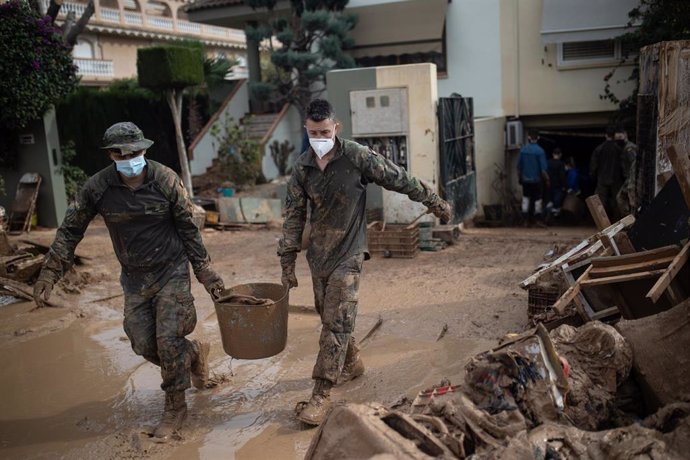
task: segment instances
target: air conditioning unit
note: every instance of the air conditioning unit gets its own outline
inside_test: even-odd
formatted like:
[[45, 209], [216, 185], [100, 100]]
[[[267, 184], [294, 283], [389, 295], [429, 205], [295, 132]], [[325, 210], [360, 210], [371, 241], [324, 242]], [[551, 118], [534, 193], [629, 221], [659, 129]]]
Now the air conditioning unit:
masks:
[[524, 131], [522, 122], [518, 120], [515, 120], [506, 122], [506, 147], [509, 149], [520, 149], [524, 142], [523, 135]]

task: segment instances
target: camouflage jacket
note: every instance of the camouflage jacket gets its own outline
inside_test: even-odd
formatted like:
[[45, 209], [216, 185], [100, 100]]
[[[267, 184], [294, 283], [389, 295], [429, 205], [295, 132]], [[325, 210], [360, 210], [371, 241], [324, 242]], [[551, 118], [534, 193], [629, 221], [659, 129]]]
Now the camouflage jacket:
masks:
[[170, 276], [180, 264], [190, 261], [195, 273], [208, 267], [210, 260], [199, 231], [192, 221], [192, 203], [178, 175], [171, 169], [154, 161], [147, 160], [146, 178], [141, 186], [133, 190], [124, 185], [117, 174], [114, 164], [98, 172], [85, 183], [76, 200], [68, 209], [44, 263], [43, 271], [48, 270], [58, 279], [73, 265], [75, 247], [82, 240], [85, 230], [96, 214], [100, 214], [104, 219], [110, 235], [115, 253], [122, 267], [121, 282], [125, 292], [146, 295], [157, 292], [168, 280]]
[[296, 161], [287, 189], [283, 235], [278, 245], [278, 255], [290, 259], [300, 251], [303, 230], [307, 219], [307, 203], [310, 202], [310, 217], [311, 231], [307, 257], [313, 277], [328, 277], [338, 264], [351, 256], [363, 253], [368, 258], [366, 235], [366, 189], [368, 183], [375, 183], [387, 189], [408, 195], [411, 200], [431, 206], [440, 198], [427, 186], [398, 166], [370, 149], [353, 141], [337, 138], [337, 151], [322, 173], [318, 166], [311, 148], [300, 155]]

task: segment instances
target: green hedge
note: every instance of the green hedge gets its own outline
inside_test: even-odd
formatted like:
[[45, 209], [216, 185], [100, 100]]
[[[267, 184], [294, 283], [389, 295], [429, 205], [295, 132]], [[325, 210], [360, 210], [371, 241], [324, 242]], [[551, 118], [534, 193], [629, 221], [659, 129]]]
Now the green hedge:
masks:
[[[106, 89], [81, 87], [57, 106], [57, 118], [61, 145], [73, 141], [76, 152], [74, 164], [82, 168], [90, 176], [112, 162], [100, 149], [103, 132], [114, 123], [130, 120], [142, 129], [146, 137], [155, 142], [147, 153], [147, 157], [160, 162], [179, 172], [179, 164], [176, 147], [174, 128], [169, 107], [163, 98], [148, 90], [138, 87], [134, 81], [121, 81]], [[197, 101], [201, 109], [202, 120], [204, 124], [209, 118], [207, 97], [199, 95]], [[187, 112], [186, 97], [183, 106], [183, 133], [187, 133]], [[190, 144], [191, 140], [186, 138], [186, 144]]]
[[201, 84], [204, 80], [203, 57], [200, 48], [187, 46], [163, 46], [161, 47], [142, 48], [138, 50], [137, 63], [137, 68], [139, 83], [142, 87], [161, 89], [173, 87], [182, 88]]

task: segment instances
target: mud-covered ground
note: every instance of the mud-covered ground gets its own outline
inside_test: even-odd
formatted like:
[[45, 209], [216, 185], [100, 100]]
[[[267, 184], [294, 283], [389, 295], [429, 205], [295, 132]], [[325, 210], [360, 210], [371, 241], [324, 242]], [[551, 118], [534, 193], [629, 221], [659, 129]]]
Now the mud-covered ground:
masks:
[[[83, 459], [158, 458], [189, 459], [202, 458], [285, 459], [302, 458], [315, 431], [299, 424], [293, 417], [294, 404], [308, 397], [312, 384], [311, 371], [318, 345], [320, 322], [314, 313], [310, 277], [304, 257], [299, 257], [297, 271], [300, 286], [291, 292], [288, 343], [286, 350], [272, 358], [254, 361], [232, 360], [224, 354], [212, 303], [199, 283], [193, 285], [199, 321], [193, 336], [212, 341], [212, 371], [219, 385], [205, 391], [188, 390], [189, 415], [180, 439], [164, 444], [153, 443], [147, 435], [162, 411], [163, 400], [158, 369], [133, 353], [122, 329], [122, 297], [118, 282], [119, 270], [104, 224], [94, 221], [76, 252], [86, 259], [76, 283], [81, 292], [53, 297], [64, 307], [31, 311], [35, 306], [24, 301], [0, 307], [0, 458], [54, 458]], [[458, 244], [440, 252], [422, 252], [414, 260], [375, 258], [365, 264], [355, 336], [362, 339], [381, 316], [383, 325], [363, 345], [363, 355], [367, 369], [364, 376], [333, 391], [335, 401], [394, 403], [446, 378], [459, 382], [467, 358], [493, 345], [503, 334], [523, 330], [527, 323], [527, 294], [517, 287], [553, 246], [574, 244], [592, 232], [588, 228], [572, 229], [468, 229]], [[206, 231], [202, 234], [216, 266], [228, 286], [250, 282], [279, 282], [280, 271], [275, 251], [279, 230], [228, 232]], [[38, 231], [30, 233], [31, 240], [49, 244], [55, 231]], [[441, 340], [436, 340], [446, 324], [447, 331]]]

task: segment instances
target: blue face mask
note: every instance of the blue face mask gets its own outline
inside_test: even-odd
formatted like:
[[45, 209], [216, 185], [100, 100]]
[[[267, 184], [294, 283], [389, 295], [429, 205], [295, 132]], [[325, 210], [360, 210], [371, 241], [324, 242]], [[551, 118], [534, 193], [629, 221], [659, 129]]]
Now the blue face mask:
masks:
[[125, 176], [130, 177], [134, 177], [140, 175], [146, 165], [146, 161], [143, 154], [141, 155], [127, 160], [115, 161], [117, 171]]

